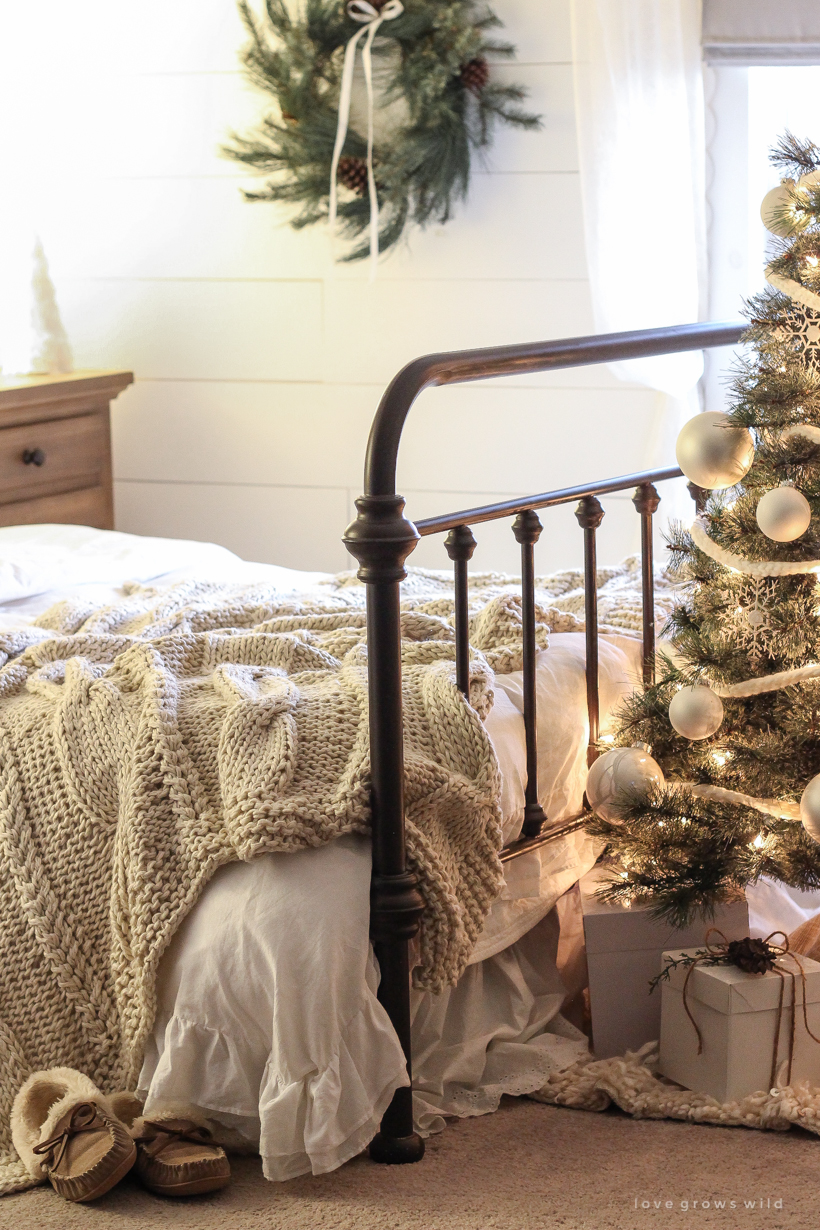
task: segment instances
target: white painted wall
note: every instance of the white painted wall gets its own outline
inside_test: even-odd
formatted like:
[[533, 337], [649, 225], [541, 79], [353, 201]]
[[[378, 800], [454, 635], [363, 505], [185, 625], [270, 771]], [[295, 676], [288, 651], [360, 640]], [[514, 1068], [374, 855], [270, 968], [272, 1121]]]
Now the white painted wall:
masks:
[[[246, 556], [299, 567], [337, 569], [352, 565], [339, 540], [360, 489], [368, 426], [384, 386], [404, 362], [425, 351], [578, 335], [592, 331], [582, 238], [573, 113], [568, 0], [495, 0], [520, 60], [495, 72], [525, 82], [546, 122], [538, 134], [500, 130], [485, 169], [477, 169], [469, 202], [448, 226], [413, 235], [405, 248], [384, 262], [374, 285], [363, 268], [333, 265], [324, 231], [293, 232], [277, 208], [240, 199], [241, 169], [217, 153], [231, 126], [241, 131], [259, 114], [265, 99], [245, 84], [236, 64], [243, 34], [231, 0], [145, 0], [137, 7], [85, 0], [49, 28], [64, 63], [59, 106], [48, 115], [49, 166], [39, 198], [40, 225], [77, 367], [132, 367], [138, 380], [115, 404], [114, 425], [117, 523], [122, 530], [217, 540]], [[400, 486], [415, 517], [645, 467], [660, 461], [662, 398], [620, 383], [601, 368], [428, 391], [409, 420], [400, 459]], [[580, 536], [571, 511], [549, 512], [537, 562], [541, 571], [580, 560]], [[614, 560], [637, 548], [637, 519], [627, 496], [607, 500], [599, 559]], [[506, 523], [481, 529], [475, 566], [517, 569], [517, 548]], [[427, 540], [412, 561], [440, 566], [447, 562], [439, 542]]]

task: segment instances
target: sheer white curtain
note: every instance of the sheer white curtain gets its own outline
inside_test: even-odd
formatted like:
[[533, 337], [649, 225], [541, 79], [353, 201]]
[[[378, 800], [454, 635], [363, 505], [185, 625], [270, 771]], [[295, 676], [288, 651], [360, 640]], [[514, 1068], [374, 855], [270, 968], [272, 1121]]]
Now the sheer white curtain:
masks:
[[[609, 332], [687, 323], [702, 318], [706, 289], [705, 174], [700, 0], [571, 0], [575, 93], [580, 172], [589, 278], [596, 332]], [[680, 423], [698, 409], [697, 384], [704, 368], [701, 352], [616, 363], [611, 368], [620, 378], [660, 390], [668, 399], [653, 449], [657, 463], [670, 462]]]

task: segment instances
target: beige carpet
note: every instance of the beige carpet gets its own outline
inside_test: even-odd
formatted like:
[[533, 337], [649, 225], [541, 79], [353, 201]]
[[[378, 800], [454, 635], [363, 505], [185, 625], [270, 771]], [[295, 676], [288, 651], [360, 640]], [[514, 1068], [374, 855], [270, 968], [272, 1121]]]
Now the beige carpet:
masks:
[[[228, 1230], [494, 1230], [627, 1230], [648, 1226], [682, 1226], [816, 1230], [820, 1222], [820, 1140], [798, 1130], [781, 1133], [695, 1126], [676, 1122], [634, 1121], [615, 1111], [602, 1115], [553, 1107], [510, 1098], [495, 1115], [459, 1122], [428, 1142], [426, 1158], [415, 1166], [382, 1168], [361, 1157], [333, 1174], [276, 1185], [265, 1182], [257, 1159], [235, 1159], [233, 1186], [213, 1196], [171, 1201], [153, 1197], [128, 1179], [100, 1202], [87, 1206], [66, 1205], [49, 1187], [0, 1200], [0, 1226], [13, 1230]], [[727, 1201], [725, 1210], [713, 1208], [714, 1199]], [[653, 1205], [672, 1200], [672, 1210]]]

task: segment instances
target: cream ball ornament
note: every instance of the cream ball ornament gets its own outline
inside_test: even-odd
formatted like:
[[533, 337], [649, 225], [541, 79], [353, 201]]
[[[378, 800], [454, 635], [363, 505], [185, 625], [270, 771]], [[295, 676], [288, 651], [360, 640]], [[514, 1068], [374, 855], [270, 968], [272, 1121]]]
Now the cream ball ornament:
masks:
[[590, 806], [602, 819], [617, 823], [622, 817], [620, 805], [631, 798], [647, 796], [653, 787], [661, 788], [664, 784], [664, 776], [660, 767], [643, 746], [615, 748], [599, 756], [589, 770], [586, 786], [586, 795]]
[[793, 213], [793, 202], [790, 194], [795, 190], [795, 181], [788, 179], [766, 193], [761, 204], [760, 214], [764, 225], [769, 232], [783, 238], [790, 237], [802, 231], [808, 223], [808, 217], [804, 222], [799, 214]]
[[761, 218], [767, 230], [781, 238], [790, 238], [806, 229], [811, 221], [810, 215], [795, 208], [794, 193], [799, 194], [801, 189], [815, 188], [820, 180], [820, 174], [816, 170], [803, 176], [796, 182], [791, 179], [786, 179], [766, 193], [761, 204]]
[[723, 489], [733, 486], [742, 479], [751, 467], [754, 459], [754, 440], [748, 428], [736, 426], [726, 414], [718, 411], [708, 411], [696, 415], [685, 424], [678, 436], [676, 446], [676, 457], [681, 470], [690, 481], [705, 489]]
[[723, 704], [720, 697], [708, 687], [700, 685], [685, 687], [676, 692], [669, 705], [668, 714], [670, 722], [676, 732], [691, 741], [705, 739], [716, 733], [722, 723], [724, 714]]
[[767, 492], [758, 502], [756, 513], [756, 520], [761, 531], [770, 539], [777, 542], [791, 542], [802, 536], [808, 528], [811, 520], [811, 507], [803, 494], [791, 485], [782, 485]]
[[816, 775], [809, 782], [804, 790], [800, 800], [800, 815], [803, 826], [808, 835], [816, 842], [820, 843], [820, 775]]

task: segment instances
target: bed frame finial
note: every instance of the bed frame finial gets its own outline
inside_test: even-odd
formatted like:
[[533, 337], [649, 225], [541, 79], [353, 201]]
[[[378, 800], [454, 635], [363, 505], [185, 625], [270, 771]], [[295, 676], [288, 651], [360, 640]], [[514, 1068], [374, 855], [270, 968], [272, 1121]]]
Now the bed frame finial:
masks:
[[403, 496], [393, 495], [364, 495], [355, 500], [358, 516], [348, 527], [343, 537], [346, 548], [359, 562], [358, 577], [366, 583], [399, 582], [406, 577], [405, 561], [416, 545], [420, 537], [416, 528], [403, 514], [405, 503]]

